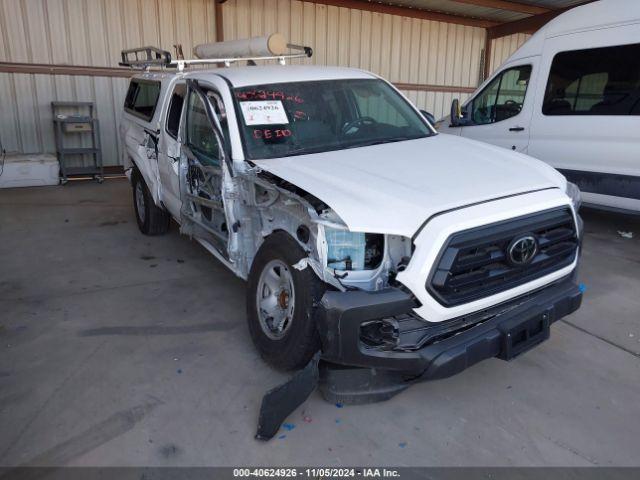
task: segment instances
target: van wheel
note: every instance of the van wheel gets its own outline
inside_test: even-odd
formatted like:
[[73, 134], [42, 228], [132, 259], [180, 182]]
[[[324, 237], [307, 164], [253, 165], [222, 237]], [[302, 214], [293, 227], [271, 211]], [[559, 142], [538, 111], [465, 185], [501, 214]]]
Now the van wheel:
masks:
[[320, 341], [313, 317], [314, 304], [319, 301], [326, 288], [311, 269], [298, 270], [292, 267], [306, 255], [298, 243], [285, 233], [279, 232], [267, 238], [255, 257], [248, 279], [247, 294], [247, 317], [249, 329], [253, 342], [265, 360], [274, 367], [284, 370], [292, 370], [304, 367], [320, 347]]
[[135, 171], [132, 178], [133, 196], [133, 200], [137, 223], [141, 232], [146, 235], [162, 235], [168, 231], [170, 223], [170, 216], [168, 212], [160, 207], [156, 206], [145, 182], [140, 173]]

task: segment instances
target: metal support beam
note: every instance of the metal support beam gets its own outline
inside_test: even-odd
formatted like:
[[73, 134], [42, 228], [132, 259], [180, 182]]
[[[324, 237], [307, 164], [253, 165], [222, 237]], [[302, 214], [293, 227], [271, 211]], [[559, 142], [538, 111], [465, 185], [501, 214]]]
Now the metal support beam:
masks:
[[26, 63], [0, 62], [0, 73], [38, 74], [51, 75], [64, 75], [81, 76], [104, 77], [130, 77], [142, 71], [128, 68], [108, 67], [85, 66], [58, 64], [44, 64]]
[[589, 3], [596, 0], [588, 0], [572, 6], [547, 12], [539, 15], [532, 16], [527, 18], [490, 27], [486, 30], [490, 39], [493, 39], [518, 33], [534, 33], [555, 17], [572, 8]]
[[534, 5], [525, 4], [513, 1], [499, 0], [451, 0], [457, 3], [461, 3], [471, 5], [510, 11], [520, 13], [532, 15], [539, 15], [551, 11], [552, 9]]
[[489, 33], [489, 29], [487, 29], [485, 36], [485, 41], [483, 73], [483, 81], [487, 79], [491, 72], [491, 67], [492, 45], [492, 39]]
[[476, 18], [438, 12], [422, 9], [412, 8], [396, 5], [391, 5], [384, 3], [371, 2], [364, 0], [302, 0], [306, 2], [373, 12], [378, 13], [443, 22], [483, 28], [489, 28], [500, 24], [499, 23], [488, 19]]
[[[65, 64], [40, 64], [0, 62], [0, 73], [38, 74], [49, 75], [64, 75], [79, 76], [102, 77], [116, 77], [127, 78], [132, 76], [142, 71], [128, 68], [63, 65]], [[416, 91], [437, 92], [468, 93], [475, 91], [475, 87], [438, 85], [430, 84], [404, 83], [399, 82], [393, 84], [398, 88], [402, 90]], [[166, 70], [170, 72], [175, 72], [175, 70]]]
[[400, 90], [411, 91], [439, 92], [452, 93], [473, 93], [477, 87], [450, 86], [427, 84], [420, 84], [396, 82], [393, 82], [393, 85]]
[[511, 22], [501, 24], [487, 29], [487, 33], [490, 39], [498, 38], [518, 33], [533, 33], [538, 30], [552, 19], [559, 15], [563, 11], [551, 11], [546, 13]]
[[226, 2], [226, 0], [213, 0], [215, 4], [215, 14], [216, 42], [220, 42], [224, 41], [224, 31], [223, 12], [223, 8], [222, 4]]

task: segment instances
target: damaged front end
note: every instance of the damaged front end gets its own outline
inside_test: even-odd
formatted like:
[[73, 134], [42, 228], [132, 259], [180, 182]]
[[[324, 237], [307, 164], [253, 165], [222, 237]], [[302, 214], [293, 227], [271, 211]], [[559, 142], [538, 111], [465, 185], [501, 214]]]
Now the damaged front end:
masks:
[[[322, 344], [321, 359], [315, 358], [305, 369], [306, 373], [295, 377], [277, 390], [294, 396], [295, 402], [271, 403], [272, 391], [263, 400], [258, 438], [267, 439], [278, 431], [272, 426], [278, 418], [281, 422], [301, 403], [300, 398], [311, 393], [317, 383], [324, 398], [332, 403], [361, 404], [386, 400], [417, 382], [450, 377], [483, 360], [494, 357], [509, 361], [549, 338], [549, 328], [552, 323], [578, 309], [582, 299], [582, 293], [572, 275], [536, 291], [482, 311], [439, 323], [428, 323], [413, 314], [416, 302], [413, 296], [402, 289], [393, 287], [374, 292], [360, 291], [329, 291], [325, 293], [316, 311], [316, 321]], [[261, 425], [271, 425], [268, 430]]]

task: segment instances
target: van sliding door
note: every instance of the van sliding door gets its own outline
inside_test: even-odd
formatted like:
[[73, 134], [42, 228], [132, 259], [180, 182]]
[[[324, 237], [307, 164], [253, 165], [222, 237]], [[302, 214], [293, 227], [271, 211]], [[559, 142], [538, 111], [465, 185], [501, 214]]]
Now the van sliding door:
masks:
[[631, 24], [576, 33], [547, 39], [543, 53], [541, 68], [545, 78], [539, 81], [533, 117], [529, 154], [551, 164], [581, 189], [585, 203], [629, 210], [640, 211], [640, 45], [640, 24]]

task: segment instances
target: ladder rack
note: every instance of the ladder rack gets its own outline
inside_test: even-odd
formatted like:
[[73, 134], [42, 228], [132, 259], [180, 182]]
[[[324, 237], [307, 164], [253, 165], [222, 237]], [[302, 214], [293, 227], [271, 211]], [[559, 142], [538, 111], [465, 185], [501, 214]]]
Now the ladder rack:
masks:
[[259, 56], [241, 57], [194, 59], [179, 59], [173, 60], [170, 52], [151, 46], [130, 49], [121, 51], [122, 62], [119, 65], [127, 67], [148, 70], [154, 67], [159, 68], [174, 68], [181, 72], [187, 67], [193, 65], [200, 65], [221, 64], [227, 67], [234, 63], [246, 61], [246, 62], [265, 61], [275, 60], [282, 65], [286, 65], [286, 60], [298, 58], [309, 58], [313, 55], [313, 51], [311, 47], [292, 44], [287, 44], [287, 48], [298, 52], [286, 54], [270, 56]]
[[124, 50], [121, 51], [121, 59], [120, 66], [136, 68], [148, 68], [152, 66], [159, 66], [161, 67], [170, 65], [172, 61], [171, 53], [156, 47], [150, 46], [142, 47]]

